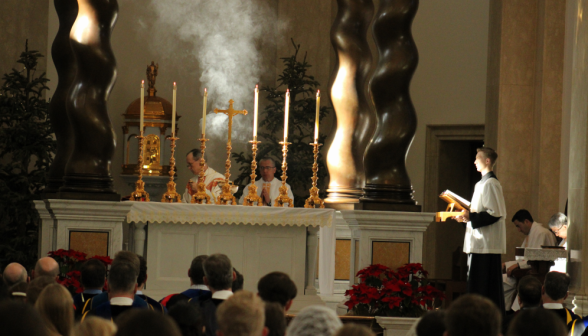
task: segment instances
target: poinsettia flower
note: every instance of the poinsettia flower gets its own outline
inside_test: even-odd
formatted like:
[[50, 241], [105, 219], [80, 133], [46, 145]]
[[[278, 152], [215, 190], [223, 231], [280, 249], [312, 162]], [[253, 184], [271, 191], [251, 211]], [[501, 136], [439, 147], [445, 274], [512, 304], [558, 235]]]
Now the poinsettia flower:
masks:
[[357, 272], [356, 276], [360, 278], [374, 277], [378, 277], [383, 273], [390, 269], [389, 268], [383, 265], [379, 264], [373, 264]]
[[413, 290], [411, 285], [408, 283], [402, 282], [398, 282], [399, 287], [401, 288], [401, 292], [406, 295], [409, 296], [410, 296], [413, 294]]
[[108, 256], [97, 256], [97, 255], [90, 258], [88, 259], [96, 259], [101, 261], [106, 265], [111, 265], [112, 263], [112, 259]]
[[402, 301], [402, 298], [393, 296], [389, 297], [386, 297], [382, 299], [382, 302], [388, 303], [389, 308], [392, 309], [396, 307], [399, 307]]

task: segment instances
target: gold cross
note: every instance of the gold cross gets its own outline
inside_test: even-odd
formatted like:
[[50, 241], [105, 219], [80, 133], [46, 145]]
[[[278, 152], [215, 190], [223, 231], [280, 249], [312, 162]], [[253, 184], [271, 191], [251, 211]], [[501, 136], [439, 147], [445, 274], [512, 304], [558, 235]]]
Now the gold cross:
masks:
[[229, 119], [228, 130], [227, 155], [227, 158], [225, 166], [226, 168], [225, 179], [226, 179], [225, 183], [227, 184], [229, 183], [230, 171], [231, 164], [230, 157], [232, 148], [231, 139], [233, 116], [240, 114], [247, 115], [248, 112], [245, 110], [235, 110], [233, 107], [234, 102], [231, 98], [229, 101], [229, 108], [226, 110], [220, 110], [217, 108], [213, 109], [215, 114], [222, 113], [227, 114]]

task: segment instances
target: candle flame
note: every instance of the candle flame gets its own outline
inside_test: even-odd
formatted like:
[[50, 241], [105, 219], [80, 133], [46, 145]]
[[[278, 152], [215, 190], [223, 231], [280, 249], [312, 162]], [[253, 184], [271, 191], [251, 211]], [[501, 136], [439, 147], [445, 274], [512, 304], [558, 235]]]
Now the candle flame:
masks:
[[256, 89], [258, 89], [258, 84], [256, 84]]
[[173, 86], [175, 87], [176, 86], [176, 82], [173, 82]]
[[144, 80], [142, 80], [141, 82], [141, 86], [143, 89], [144, 85]]
[[204, 92], [206, 93], [207, 92], [207, 88], [204, 88]]

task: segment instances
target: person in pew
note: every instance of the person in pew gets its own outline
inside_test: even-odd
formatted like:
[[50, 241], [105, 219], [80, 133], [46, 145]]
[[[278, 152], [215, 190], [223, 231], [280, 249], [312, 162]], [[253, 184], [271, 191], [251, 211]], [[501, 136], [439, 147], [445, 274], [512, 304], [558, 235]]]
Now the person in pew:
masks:
[[480, 294], [492, 300], [504, 314], [505, 309], [502, 279], [501, 254], [506, 254], [506, 232], [505, 221], [507, 213], [501, 185], [493, 171], [498, 155], [493, 149], [486, 147], [477, 149], [476, 159], [474, 163], [477, 169], [482, 175], [481, 180], [476, 184], [470, 207], [471, 211], [465, 210], [456, 217], [457, 221], [466, 223], [463, 252], [468, 254], [468, 265], [467, 292]]
[[77, 320], [81, 319], [83, 309], [86, 303], [93, 297], [102, 293], [106, 278], [106, 268], [103, 262], [97, 259], [89, 259], [83, 263], [80, 269], [81, 276], [80, 281], [84, 291], [73, 296], [73, 300], [75, 309], [75, 315]]
[[503, 322], [503, 328], [502, 330], [504, 336], [508, 330], [509, 326], [514, 318], [521, 310], [532, 309], [536, 308], [541, 307], [542, 297], [542, 290], [543, 284], [535, 277], [531, 275], [527, 275], [520, 279], [517, 289], [518, 293], [517, 299], [520, 309], [516, 313], [512, 314], [506, 316]]
[[171, 318], [163, 314], [148, 310], [134, 309], [123, 314], [114, 322], [117, 324], [118, 330], [115, 336], [183, 336], [178, 328], [178, 327]]
[[546, 274], [544, 284], [542, 290], [542, 294], [543, 308], [551, 310], [558, 316], [565, 325], [571, 328], [572, 322], [576, 320], [581, 318], [570, 310], [564, 307], [563, 304], [568, 295], [568, 291], [571, 280], [568, 274], [557, 272], [550, 272]]
[[560, 320], [553, 312], [543, 309], [532, 309], [530, 310], [524, 310], [514, 318], [508, 331], [505, 335], [508, 336], [538, 336], [542, 335], [557, 336], [564, 336], [568, 335], [565, 325]]
[[86, 312], [82, 317], [82, 323], [87, 315], [102, 317], [102, 318], [115, 320], [121, 314], [131, 309], [147, 309], [154, 310], [146, 302], [135, 295], [138, 287], [135, 265], [129, 261], [123, 260], [112, 264], [108, 277], [108, 294], [109, 300]]
[[216, 313], [219, 327], [216, 336], [268, 336], [268, 329], [264, 324], [265, 320], [264, 305], [261, 299], [252, 292], [242, 290], [237, 293], [226, 300], [218, 309]]
[[199, 300], [199, 299], [204, 300], [211, 298], [211, 293], [208, 287], [204, 283], [204, 273], [203, 264], [208, 256], [206, 255], [199, 255], [192, 260], [190, 267], [188, 270], [188, 276], [190, 280], [190, 288], [183, 292], [178, 294], [171, 294], [162, 299], [160, 302], [163, 306], [169, 309], [167, 305], [170, 300], [177, 301], [175, 300], [183, 301], [182, 299], [174, 296], [180, 295], [186, 298], [186, 301], [194, 299]]
[[[521, 209], [513, 216], [512, 221], [518, 231], [526, 236], [521, 246], [524, 248], [541, 248], [541, 246], [555, 246], [557, 243], [554, 234], [549, 230], [543, 227], [542, 224], [535, 222], [528, 210]], [[513, 273], [519, 270], [530, 270], [531, 267], [523, 257], [520, 260], [507, 262], [503, 264], [503, 284], [505, 300], [505, 307], [506, 311], [511, 309], [518, 310], [518, 302], [515, 302], [515, 296], [516, 292], [517, 280]]]
[[1, 329], [2, 335], [29, 336], [49, 336], [48, 330], [46, 328], [43, 319], [37, 309], [32, 305], [11, 300], [7, 300], [0, 303], [0, 315], [2, 318]]
[[[200, 149], [193, 149], [187, 153], [186, 159], [187, 167], [194, 175], [187, 184], [186, 189], [182, 197], [182, 201], [185, 203], [191, 203], [192, 196], [197, 192], [197, 186], [201, 169], [200, 164], [200, 160], [202, 156]], [[211, 203], [215, 204], [217, 198], [222, 192], [219, 183], [225, 181], [225, 177], [210, 167], [205, 162], [204, 168], [204, 181], [207, 195], [211, 197]]]
[[[568, 219], [566, 215], [560, 212], [552, 216], [548, 224], [551, 231], [558, 237], [562, 239], [559, 246], [567, 250], [567, 239]], [[567, 269], [567, 260], [564, 258], [560, 258], [555, 260], [555, 264], [549, 270], [559, 272], [566, 273]]]
[[241, 290], [243, 290], [244, 281], [244, 277], [243, 276], [238, 270], [233, 267], [233, 270], [235, 274], [235, 278], [232, 284], [232, 292], [235, 293]]
[[500, 335], [501, 320], [503, 313], [493, 302], [486, 298], [477, 294], [466, 294], [461, 296], [451, 304], [446, 312], [445, 317], [446, 331], [444, 336], [496, 336]]
[[314, 305], [303, 308], [289, 324], [286, 331], [286, 335], [291, 336], [334, 336], [337, 331], [343, 326], [341, 320], [333, 310], [325, 306]]
[[35, 306], [43, 318], [45, 326], [51, 336], [68, 336], [72, 335], [74, 324], [74, 313], [73, 300], [69, 291], [63, 286], [59, 284], [53, 284], [46, 287], [40, 294], [35, 304]]
[[176, 323], [180, 330], [183, 336], [202, 336], [204, 332], [203, 319], [202, 315], [200, 311], [196, 306], [191, 304], [186, 300], [186, 302], [181, 302], [175, 305], [169, 309], [168, 316], [172, 318]]
[[277, 302], [283, 307], [285, 312], [289, 310], [292, 304], [293, 300], [297, 295], [297, 289], [295, 284], [287, 274], [282, 272], [271, 272], [264, 276], [260, 279], [257, 286], [258, 290], [258, 295], [266, 302]]
[[27, 303], [34, 305], [36, 302], [43, 289], [52, 284], [56, 284], [57, 283], [54, 277], [46, 276], [39, 276], [32, 280], [27, 287], [26, 295], [27, 299]]
[[168, 313], [165, 307], [157, 301], [146, 295], [142, 291], [144, 290], [146, 282], [148, 277], [147, 272], [147, 267], [146, 260], [143, 256], [138, 256], [140, 263], [139, 273], [137, 279], [137, 289], [136, 294], [150, 305], [153, 310], [164, 313]]
[[287, 323], [286, 321], [284, 307], [280, 304], [276, 302], [265, 302], [264, 306], [265, 312], [265, 327], [268, 328], [268, 336], [284, 336], [285, 334]]
[[29, 282], [30, 280], [27, 273], [25, 267], [18, 263], [14, 262], [7, 265], [3, 272], [3, 280], [7, 287], [11, 287], [20, 282]]
[[48, 257], [43, 257], [38, 260], [32, 273], [32, 279], [42, 276], [48, 276], [52, 277], [56, 280], [58, 280], [59, 274], [59, 265], [55, 259]]
[[26, 302], [26, 292], [28, 287], [28, 283], [24, 282], [20, 282], [16, 284], [9, 288], [9, 292], [10, 298], [14, 300], [18, 300], [24, 302]]
[[[282, 184], [281, 179], [275, 178], [276, 168], [274, 160], [269, 157], [264, 157], [259, 160], [259, 167], [261, 178], [255, 182], [257, 189], [257, 193], [262, 199], [264, 205], [269, 206], [273, 206], [275, 200], [279, 195], [279, 189]], [[239, 200], [239, 204], [243, 204], [244, 200], [248, 193], [248, 188], [250, 184], [248, 184], [244, 189], [241, 197]], [[294, 201], [294, 197], [290, 185], [286, 184], [288, 197]]]
[[232, 288], [232, 283], [235, 279], [236, 275], [233, 270], [230, 259], [225, 254], [214, 254], [205, 259], [203, 266], [204, 272], [204, 283], [210, 290], [212, 294], [210, 299], [204, 300], [191, 300], [190, 303], [198, 306], [202, 312], [204, 319], [205, 332], [207, 336], [216, 336], [218, 326], [216, 314], [218, 307], [222, 305], [225, 301], [233, 295]]

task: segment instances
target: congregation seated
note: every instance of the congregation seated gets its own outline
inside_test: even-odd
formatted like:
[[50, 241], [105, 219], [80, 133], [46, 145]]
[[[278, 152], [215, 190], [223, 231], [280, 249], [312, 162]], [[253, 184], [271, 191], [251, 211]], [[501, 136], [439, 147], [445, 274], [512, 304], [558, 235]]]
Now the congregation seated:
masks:
[[43, 290], [36, 301], [35, 306], [43, 319], [49, 335], [54, 336], [58, 335], [65, 336], [69, 336], [72, 334], [74, 325], [74, 309], [72, 296], [66, 288], [59, 284], [56, 283], [46, 286]]
[[533, 309], [541, 307], [542, 297], [542, 290], [543, 284], [535, 277], [531, 275], [527, 275], [522, 278], [519, 282], [517, 289], [518, 293], [518, 304], [521, 308], [516, 313], [512, 314], [506, 316], [503, 322], [503, 326], [502, 330], [504, 335], [505, 335], [511, 322], [520, 312], [524, 310]]
[[38, 260], [33, 271], [32, 276], [33, 279], [42, 276], [47, 276], [52, 277], [56, 280], [58, 280], [59, 274], [59, 265], [55, 259], [48, 257], [43, 257]]
[[565, 325], [561, 321], [559, 317], [550, 310], [546, 309], [527, 309], [522, 311], [514, 318], [508, 331], [505, 335], [508, 336], [535, 336], [539, 335], [562, 336], [568, 335]]
[[33, 305], [11, 300], [5, 300], [0, 303], [0, 315], [2, 318], [1, 330], [3, 335], [26, 336], [50, 336], [44, 324], [44, 322], [38, 310]]
[[142, 292], [145, 287], [146, 282], [148, 277], [147, 272], [147, 267], [146, 260], [143, 256], [138, 256], [140, 262], [140, 266], [138, 275], [137, 280], [137, 288], [136, 295], [145, 301], [150, 305], [151, 309], [160, 312], [165, 313], [167, 312], [166, 308], [162, 306], [159, 302], [146, 295]]
[[302, 309], [290, 323], [286, 331], [287, 336], [332, 336], [342, 327], [342, 323], [340, 319], [333, 310], [325, 306], [320, 306], [309, 306]]
[[80, 282], [83, 288], [83, 292], [74, 295], [73, 299], [75, 310], [76, 319], [80, 319], [85, 305], [93, 297], [102, 293], [106, 278], [106, 268], [103, 262], [96, 259], [90, 259], [85, 261], [80, 268]]
[[267, 336], [284, 336], [285, 334], [287, 322], [286, 321], [284, 307], [280, 304], [276, 302], [265, 302], [264, 306], [265, 312], [265, 326], [268, 330]]
[[139, 335], [144, 336], [182, 336], [175, 322], [169, 317], [163, 314], [154, 311], [143, 309], [139, 309], [135, 310], [130, 310], [123, 314], [115, 321], [117, 325], [118, 329], [116, 336], [135, 336]]
[[444, 321], [445, 317], [445, 311], [431, 311], [424, 315], [417, 324], [415, 330], [417, 336], [425, 336], [423, 335], [432, 336], [443, 336], [446, 330]]
[[264, 305], [261, 299], [252, 292], [242, 290], [230, 297], [219, 307], [216, 313], [218, 322], [218, 329], [216, 333], [217, 336], [268, 336], [268, 329], [264, 324], [265, 316], [264, 309]]
[[502, 314], [496, 305], [489, 299], [476, 294], [466, 294], [461, 296], [451, 304], [446, 312], [445, 319], [445, 325], [446, 329], [445, 336], [498, 336], [500, 333]]
[[21, 264], [17, 263], [9, 263], [5, 268], [2, 275], [3, 281], [6, 285], [9, 288], [20, 282], [29, 282], [28, 274], [25, 268]]
[[28, 287], [28, 283], [24, 282], [19, 282], [9, 288], [9, 292], [10, 298], [15, 300], [19, 300], [23, 302], [26, 302], [26, 292]]
[[568, 274], [557, 272], [550, 272], [546, 275], [542, 291], [543, 308], [551, 310], [558, 316], [565, 325], [571, 327], [572, 322], [580, 318], [580, 317], [570, 310], [564, 307], [563, 304], [568, 295], [568, 291], [571, 280]]
[[257, 289], [258, 287], [258, 294], [265, 302], [277, 302], [283, 307], [285, 312], [289, 310], [292, 304], [293, 300], [297, 295], [297, 289], [295, 284], [288, 275], [282, 272], [271, 272], [261, 278], [258, 282]]
[[46, 276], [39, 276], [32, 280], [27, 287], [26, 295], [27, 299], [27, 303], [34, 305], [44, 288], [50, 285], [57, 283], [54, 277]]
[[182, 301], [182, 296], [188, 300], [194, 299], [198, 300], [201, 296], [203, 300], [210, 298], [211, 293], [208, 287], [204, 283], [204, 275], [203, 264], [208, 256], [206, 255], [199, 255], [192, 260], [190, 267], [188, 270], [188, 276], [190, 280], [190, 287], [182, 293], [176, 294], [171, 294], [162, 299], [160, 302], [163, 306], [169, 309], [168, 302], [173, 299], [173, 301]]
[[74, 336], [114, 336], [117, 330], [116, 325], [112, 321], [97, 317], [94, 316], [90, 316], [76, 326], [74, 330]]
[[233, 270], [235, 274], [235, 278], [232, 284], [232, 289], [233, 293], [235, 293], [243, 289], [244, 281], [244, 277], [237, 269], [233, 267]]
[[189, 303], [187, 299], [183, 302], [180, 302], [174, 305], [168, 310], [168, 314], [176, 323], [182, 335], [183, 336], [202, 336], [204, 331], [203, 318], [201, 313], [198, 307]]

